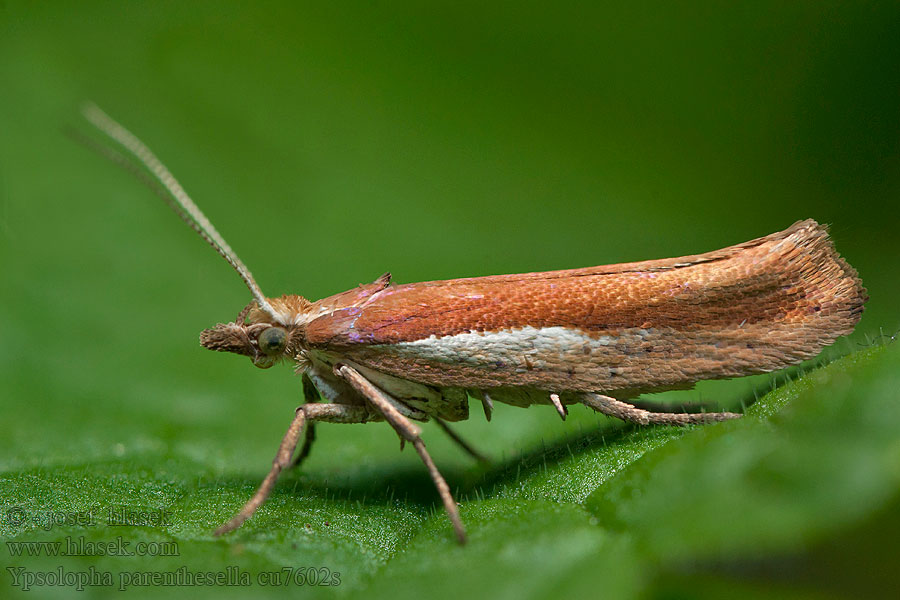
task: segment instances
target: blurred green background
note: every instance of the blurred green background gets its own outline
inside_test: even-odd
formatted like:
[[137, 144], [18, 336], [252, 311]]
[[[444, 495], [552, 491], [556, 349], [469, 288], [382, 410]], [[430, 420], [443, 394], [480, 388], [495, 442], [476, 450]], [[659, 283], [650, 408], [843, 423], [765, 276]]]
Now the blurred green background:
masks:
[[[291, 3], [177, 2], [82, 2], [0, 2], [0, 505], [3, 542], [65, 539], [175, 541], [179, 557], [17, 557], [0, 547], [0, 565], [40, 570], [169, 571], [179, 567], [212, 572], [233, 564], [253, 575], [286, 567], [324, 567], [341, 573], [341, 586], [299, 589], [322, 596], [547, 598], [564, 592], [653, 597], [744, 595], [822, 597], [885, 592], [889, 566], [899, 559], [900, 426], [897, 347], [870, 348], [900, 328], [898, 210], [900, 195], [900, 3], [676, 3], [370, 2]], [[872, 297], [855, 335], [838, 343], [831, 355], [862, 352], [767, 395], [744, 421], [702, 430], [636, 430], [578, 409], [562, 424], [551, 408], [499, 408], [488, 425], [477, 408], [457, 429], [495, 459], [490, 467], [475, 466], [432, 426], [424, 429], [433, 455], [457, 493], [472, 541], [458, 549], [423, 467], [386, 426], [323, 426], [307, 467], [284, 478], [270, 501], [244, 529], [221, 541], [208, 534], [248, 498], [265, 472], [302, 392], [290, 369], [256, 370], [246, 359], [203, 351], [196, 341], [199, 330], [234, 317], [250, 296], [233, 272], [140, 183], [63, 135], [66, 127], [84, 128], [77, 107], [90, 98], [144, 139], [173, 171], [254, 273], [266, 294], [299, 293], [316, 300], [392, 271], [396, 282], [568, 268], [702, 252], [770, 233], [808, 216], [829, 224], [838, 249], [859, 271]], [[170, 511], [167, 527], [53, 527], [9, 521], [9, 506], [35, 518], [53, 511], [104, 511], [116, 505]], [[653, 398], [670, 402], [711, 401], [735, 407], [786, 381], [762, 375]], [[168, 591], [197, 595], [298, 593], [293, 584], [280, 588], [176, 588]], [[31, 596], [75, 594], [68, 586], [37, 586]], [[22, 590], [4, 568], [0, 595]], [[114, 593], [98, 585], [87, 596]]]

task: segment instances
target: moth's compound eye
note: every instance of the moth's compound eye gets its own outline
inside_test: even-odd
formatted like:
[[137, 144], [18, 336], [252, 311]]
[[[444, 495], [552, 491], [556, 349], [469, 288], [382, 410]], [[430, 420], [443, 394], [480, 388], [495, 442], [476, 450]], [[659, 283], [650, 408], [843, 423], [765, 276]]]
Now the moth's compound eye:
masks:
[[284, 350], [287, 337], [286, 331], [282, 328], [278, 327], [270, 327], [262, 332], [258, 338], [258, 345], [260, 350], [267, 355], [271, 356], [280, 354]]

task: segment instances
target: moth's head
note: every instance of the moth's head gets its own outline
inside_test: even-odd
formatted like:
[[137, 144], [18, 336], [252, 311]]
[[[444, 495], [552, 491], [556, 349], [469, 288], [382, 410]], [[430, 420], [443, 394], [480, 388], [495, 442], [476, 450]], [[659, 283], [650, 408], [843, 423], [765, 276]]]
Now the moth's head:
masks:
[[230, 352], [250, 357], [254, 365], [260, 368], [269, 368], [282, 359], [287, 358], [299, 362], [303, 361], [302, 354], [305, 338], [305, 318], [310, 302], [299, 296], [284, 296], [268, 300], [270, 307], [276, 309], [277, 318], [259, 308], [256, 302], [252, 302], [242, 310], [234, 322], [218, 324], [214, 327], [200, 333], [200, 344], [209, 350]]

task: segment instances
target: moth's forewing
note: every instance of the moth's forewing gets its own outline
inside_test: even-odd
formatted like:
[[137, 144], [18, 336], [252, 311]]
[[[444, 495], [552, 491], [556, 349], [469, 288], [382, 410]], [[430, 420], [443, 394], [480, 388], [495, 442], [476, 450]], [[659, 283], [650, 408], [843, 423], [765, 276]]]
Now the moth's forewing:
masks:
[[717, 251], [693, 256], [561, 271], [428, 282], [385, 287], [352, 304], [334, 301], [344, 294], [317, 302], [329, 308], [307, 323], [306, 338], [312, 351], [342, 357], [374, 370], [431, 386], [477, 388], [520, 386], [558, 392], [585, 391], [634, 394], [659, 388], [683, 387], [699, 380], [739, 376], [775, 370], [811, 357], [840, 336], [852, 332], [867, 296], [855, 271], [835, 251], [825, 228], [809, 219], [771, 235]]

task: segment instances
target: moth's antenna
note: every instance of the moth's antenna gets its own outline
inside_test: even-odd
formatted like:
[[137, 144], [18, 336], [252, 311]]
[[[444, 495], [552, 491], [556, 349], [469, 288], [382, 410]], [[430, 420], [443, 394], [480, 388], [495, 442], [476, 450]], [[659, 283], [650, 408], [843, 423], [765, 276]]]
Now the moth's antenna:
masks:
[[[82, 109], [82, 113], [87, 120], [129, 152], [153, 177], [162, 187], [151, 185], [180, 217], [186, 223], [208, 243], [234, 268], [251, 292], [259, 307], [273, 317], [277, 318], [276, 312], [266, 299], [251, 273], [208, 219], [192, 200], [168, 169], [142, 141], [93, 103], [86, 103]], [[109, 158], [128, 167], [132, 166], [122, 161], [123, 157], [117, 153], [104, 152]], [[131, 170], [144, 180], [143, 172]]]

